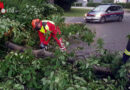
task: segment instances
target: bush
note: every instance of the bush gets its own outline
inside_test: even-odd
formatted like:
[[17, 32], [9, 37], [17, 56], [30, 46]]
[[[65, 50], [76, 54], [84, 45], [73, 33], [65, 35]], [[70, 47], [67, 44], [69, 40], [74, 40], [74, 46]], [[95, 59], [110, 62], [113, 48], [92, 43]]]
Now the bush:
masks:
[[[95, 33], [94, 33], [82, 24], [80, 25], [75, 24], [73, 25], [67, 25], [63, 24], [64, 19], [60, 16], [55, 16], [57, 15], [56, 11], [61, 11], [62, 13], [62, 9], [60, 10], [49, 4], [39, 5], [39, 3], [43, 1], [44, 0], [37, 0], [40, 2], [36, 3], [32, 2], [35, 0], [31, 0], [30, 4], [24, 3], [29, 1], [21, 0], [20, 1], [16, 0], [13, 2], [9, 2], [9, 0], [5, 0], [11, 4], [6, 5], [9, 7], [14, 5], [15, 7], [16, 5], [15, 10], [21, 10], [12, 14], [8, 13], [4, 15], [6, 16], [0, 17], [1, 22], [2, 21], [0, 24], [0, 89], [5, 90], [29, 90], [33, 89], [40, 90], [95, 90], [93, 89], [102, 90], [125, 90], [126, 83], [128, 79], [127, 76], [127, 71], [125, 66], [124, 64], [118, 72], [117, 69], [120, 65], [121, 58], [118, 53], [111, 53], [101, 48], [103, 43], [101, 39], [98, 40], [98, 44], [100, 55], [90, 56], [92, 57], [81, 59], [82, 58], [77, 58], [75, 57], [79, 57], [74, 55], [74, 53], [69, 53], [69, 54], [61, 52], [57, 50], [55, 50], [55, 54], [53, 58], [48, 57], [39, 59], [34, 57], [30, 52], [32, 51], [30, 50], [23, 52], [25, 53], [13, 52], [7, 51], [7, 47], [3, 46], [7, 39], [8, 40], [10, 40], [18, 44], [23, 45], [33, 46], [33, 48], [38, 46], [39, 40], [39, 39], [35, 32], [31, 30], [30, 23], [33, 18], [38, 18], [36, 17], [42, 18], [46, 16], [48, 12], [48, 14], [55, 14], [48, 17], [48, 19], [56, 22], [56, 25], [60, 25], [58, 26], [60, 27], [62, 34], [66, 41], [67, 40], [71, 38], [73, 39], [77, 39], [85, 41], [89, 44], [93, 42], [95, 35]], [[93, 72], [93, 65], [97, 65], [101, 66], [110, 67], [113, 69], [114, 74], [114, 78], [109, 77], [105, 76], [105, 78], [100, 77]], [[11, 29], [12, 31], [12, 36], [8, 39], [3, 35]], [[53, 46], [54, 50], [56, 48], [53, 42]], [[128, 62], [127, 69], [128, 67], [130, 65]]]
[[114, 3], [114, 0], [103, 0], [102, 3]]
[[[16, 21], [12, 20], [8, 19], [10, 18], [4, 19], [6, 18], [0, 18], [0, 22], [1, 20], [0, 25], [0, 39], [4, 37], [2, 36], [6, 36], [6, 35], [11, 33], [11, 31], [13, 31], [17, 29], [18, 29], [18, 28], [20, 25], [20, 23]], [[21, 24], [21, 26], [22, 26], [22, 25]]]
[[[124, 8], [130, 9], [130, 3], [117, 3], [115, 4], [120, 5]], [[88, 3], [87, 6], [90, 7], [95, 7], [102, 4], [103, 3]]]
[[117, 3], [115, 4], [120, 5], [124, 8], [130, 9], [130, 3]]
[[66, 40], [67, 40], [74, 37], [75, 38], [76, 38], [83, 41], [87, 42], [89, 46], [92, 42], [93, 42], [95, 37], [95, 33], [90, 30], [83, 24], [75, 24], [71, 25], [68, 25], [67, 27], [63, 25], [61, 27], [60, 25], [61, 31], [62, 33], [64, 38], [66, 38]]
[[[71, 53], [71, 54], [62, 53], [58, 51], [55, 52], [55, 56], [54, 58], [36, 59], [31, 53], [30, 55], [30, 50], [29, 50], [24, 53], [13, 52], [9, 52], [5, 59], [0, 61], [0, 81], [1, 79], [0, 85], [0, 89], [7, 89], [11, 90], [13, 89], [18, 90], [22, 90], [26, 89], [31, 90], [29, 89], [49, 90], [54, 90], [58, 89], [62, 90], [66, 89], [67, 90], [84, 90], [90, 89], [94, 90], [95, 89], [99, 90], [97, 89], [105, 90], [103, 89], [112, 90], [123, 90], [125, 89], [126, 81], [124, 75], [126, 76], [126, 69], [123, 65], [121, 69], [120, 68], [119, 74], [115, 74], [115, 79], [110, 78], [112, 77], [101, 78], [97, 78], [94, 73], [92, 69], [93, 65], [97, 65], [110, 64], [115, 60], [120, 60], [119, 57], [118, 58], [116, 54], [110, 54], [108, 53], [104, 55], [96, 57], [90, 57], [84, 60], [80, 59], [72, 63], [67, 62], [68, 58], [73, 58], [75, 54]], [[118, 66], [116, 63], [116, 65], [112, 65], [116, 67]]]
[[33, 19], [38, 18], [42, 19], [46, 19], [47, 16], [54, 14], [63, 14], [63, 10], [61, 9], [57, 6], [55, 6], [51, 4], [46, 3], [45, 0], [41, 1], [43, 0], [38, 0], [36, 1], [32, 0], [28, 1], [24, 0], [19, 1], [19, 0], [12, 1], [6, 0], [5, 2], [4, 0], [5, 6], [5, 7], [8, 11], [8, 9], [13, 9], [13, 12], [7, 12], [4, 16], [7, 18], [11, 18], [9, 19], [18, 21], [23, 24], [26, 25], [27, 28], [31, 28], [28, 26], [32, 26], [30, 24], [32, 20]]
[[74, 2], [72, 6], [82, 6], [82, 3], [78, 3], [76, 2], [75, 4]]
[[87, 6], [90, 7], [95, 7], [101, 4], [102, 3], [88, 3]]

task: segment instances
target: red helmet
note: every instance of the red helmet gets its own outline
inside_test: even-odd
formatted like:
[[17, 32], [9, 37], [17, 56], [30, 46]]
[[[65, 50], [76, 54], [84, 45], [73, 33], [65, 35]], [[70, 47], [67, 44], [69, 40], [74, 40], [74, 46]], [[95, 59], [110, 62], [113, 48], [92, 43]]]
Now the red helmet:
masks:
[[36, 27], [36, 23], [40, 22], [40, 19], [33, 19], [32, 22], [32, 27], [35, 28]]

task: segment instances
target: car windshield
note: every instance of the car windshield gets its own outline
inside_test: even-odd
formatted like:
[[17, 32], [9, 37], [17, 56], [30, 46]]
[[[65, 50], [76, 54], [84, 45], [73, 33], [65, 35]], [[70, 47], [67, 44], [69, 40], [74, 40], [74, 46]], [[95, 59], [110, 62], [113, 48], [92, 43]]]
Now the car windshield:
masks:
[[94, 11], [106, 11], [108, 7], [109, 6], [103, 5], [99, 6], [97, 6], [97, 7], [92, 10]]

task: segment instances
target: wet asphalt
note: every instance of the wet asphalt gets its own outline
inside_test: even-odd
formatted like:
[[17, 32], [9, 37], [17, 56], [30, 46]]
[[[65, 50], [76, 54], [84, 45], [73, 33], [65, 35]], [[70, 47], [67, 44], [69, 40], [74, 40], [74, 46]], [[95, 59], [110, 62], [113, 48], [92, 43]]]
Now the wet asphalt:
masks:
[[[126, 47], [126, 46], [128, 39], [126, 36], [129, 34], [130, 34], [130, 13], [125, 13], [124, 18], [122, 22], [107, 22], [103, 24], [97, 23], [85, 23], [91, 30], [95, 30], [96, 32], [96, 39], [98, 38], [102, 38], [104, 41], [104, 48], [109, 50], [112, 51], [123, 51]], [[66, 17], [65, 22], [66, 23], [84, 23], [84, 21], [83, 17]]]

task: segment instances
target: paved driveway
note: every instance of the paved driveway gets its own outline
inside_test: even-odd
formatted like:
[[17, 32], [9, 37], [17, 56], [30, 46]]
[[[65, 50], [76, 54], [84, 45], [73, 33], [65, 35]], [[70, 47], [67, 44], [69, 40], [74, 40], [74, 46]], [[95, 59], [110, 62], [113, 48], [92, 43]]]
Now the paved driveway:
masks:
[[[104, 24], [94, 23], [87, 23], [86, 26], [87, 24], [90, 29], [91, 27], [91, 29], [96, 31], [96, 37], [99, 38], [103, 38], [105, 45], [104, 43], [104, 48], [105, 48], [112, 51], [117, 51], [124, 50], [126, 46], [127, 42], [127, 38], [126, 37], [129, 33], [130, 35], [130, 13], [126, 13], [123, 22], [108, 22]], [[67, 23], [82, 23], [84, 22], [83, 17], [67, 17], [65, 21]]]

